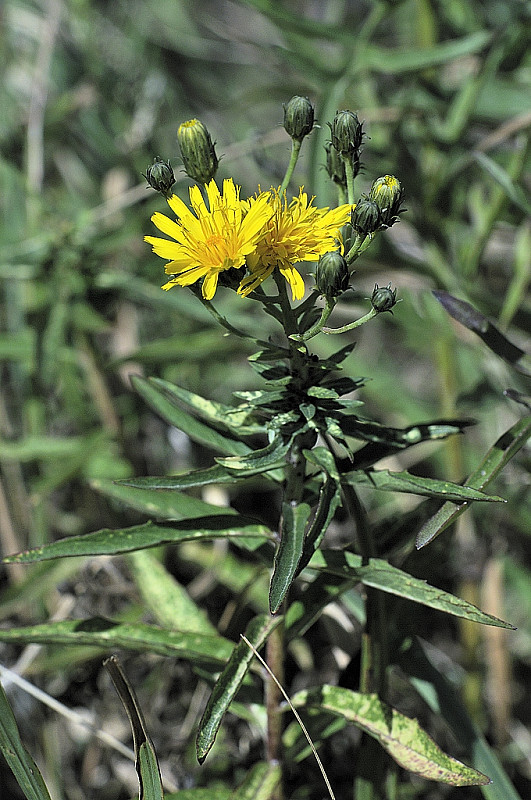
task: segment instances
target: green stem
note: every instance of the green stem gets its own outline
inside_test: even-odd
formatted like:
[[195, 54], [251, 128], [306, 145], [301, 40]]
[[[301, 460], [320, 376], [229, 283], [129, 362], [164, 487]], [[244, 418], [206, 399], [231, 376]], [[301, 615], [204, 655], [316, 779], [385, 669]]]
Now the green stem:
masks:
[[[366, 587], [366, 627], [362, 639], [360, 691], [365, 693], [376, 692], [381, 696], [385, 691], [385, 673], [387, 662], [387, 635], [384, 596], [380, 591]], [[357, 541], [362, 559], [362, 566], [368, 565], [370, 559], [376, 557], [377, 553], [372, 533], [365, 510], [352, 486], [344, 484], [342, 488], [346, 508], [356, 524]]]
[[376, 316], [379, 312], [375, 309], [371, 307], [371, 310], [365, 315], [359, 319], [353, 322], [339, 328], [322, 328], [322, 332], [326, 334], [340, 334], [354, 329], [358, 327], [367, 322]]
[[337, 298], [325, 297], [326, 302], [321, 314], [320, 319], [309, 329], [302, 334], [291, 334], [289, 338], [297, 342], [303, 342], [308, 340], [318, 334], [322, 329], [329, 317], [336, 304]]
[[350, 204], [354, 204], [354, 172], [352, 164], [351, 159], [348, 155], [342, 155], [342, 159], [345, 167], [345, 171], [347, 186], [347, 202]]
[[280, 187], [280, 193], [284, 192], [287, 188], [291, 179], [292, 175], [298, 159], [302, 142], [292, 139], [292, 148], [290, 161], [287, 168], [284, 178]]

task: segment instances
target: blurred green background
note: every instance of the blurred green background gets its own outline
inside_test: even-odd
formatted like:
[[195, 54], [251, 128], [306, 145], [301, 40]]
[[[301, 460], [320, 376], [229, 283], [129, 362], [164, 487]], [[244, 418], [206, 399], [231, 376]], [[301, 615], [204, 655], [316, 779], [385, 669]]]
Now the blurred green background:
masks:
[[[155, 156], [170, 159], [177, 175], [176, 191], [186, 200], [190, 183], [180, 167], [176, 136], [178, 123], [196, 116], [206, 124], [222, 157], [217, 178], [234, 177], [244, 196], [282, 181], [291, 145], [282, 125], [282, 103], [299, 93], [315, 103], [318, 127], [304, 143], [291, 190], [303, 184], [321, 206], [337, 202], [323, 165], [327, 123], [338, 109], [349, 108], [365, 120], [367, 138], [356, 188], [360, 196], [380, 174], [394, 173], [405, 185], [407, 214], [358, 261], [353, 292], [337, 306], [333, 320], [340, 325], [365, 312], [374, 283], [395, 285], [403, 302], [356, 335], [359, 343], [346, 368], [371, 379], [361, 393], [367, 416], [397, 426], [446, 417], [474, 417], [478, 424], [463, 437], [415, 453], [417, 472], [461, 481], [524, 409], [502, 394], [507, 388], [529, 394], [529, 380], [491, 353], [477, 337], [450, 319], [430, 294], [440, 288], [467, 300], [496, 323], [513, 342], [529, 352], [531, 250], [529, 129], [531, 121], [530, 2], [462, 0], [225, 2], [162, 0], [4, 0], [0, 8], [0, 226], [0, 547], [3, 555], [74, 533], [133, 523], [138, 517], [100, 494], [91, 481], [173, 471], [200, 465], [209, 457], [154, 416], [129, 387], [128, 373], [161, 376], [209, 397], [229, 401], [234, 390], [253, 388], [257, 379], [245, 362], [253, 347], [223, 333], [186, 289], [162, 293], [163, 265], [142, 238], [153, 231], [150, 214], [165, 207], [141, 176]], [[530, 688], [531, 684], [531, 505], [529, 497], [529, 454], [521, 453], [492, 487], [509, 501], [504, 507], [472, 509], [456, 532], [445, 534], [408, 564], [412, 571], [518, 625], [501, 648], [475, 629], [435, 628], [439, 621], [423, 622], [422, 633], [443, 646], [468, 673], [460, 679], [471, 709], [495, 745], [523, 798], [531, 786]], [[104, 611], [117, 611], [137, 591], [125, 568], [93, 563], [50, 563], [32, 571], [13, 567], [0, 571], [0, 620], [5, 624], [46, 620], [67, 596], [99, 610], [97, 586], [108, 592]], [[99, 666], [87, 666], [88, 655], [56, 652], [56, 660], [33, 661], [28, 672], [69, 703], [91, 708], [99, 691]], [[65, 797], [79, 797], [73, 787], [85, 767], [83, 797], [117, 797], [125, 791], [119, 777], [93, 783], [79, 751], [67, 770], [45, 734], [56, 722], [32, 708], [37, 723], [26, 732], [53, 772], [62, 765]], [[253, 303], [220, 289], [215, 304], [235, 324], [265, 339], [272, 323], [256, 317]], [[417, 500], [366, 495], [370, 512], [383, 523], [410, 510]], [[434, 787], [428, 797], [480, 797], [480, 791]], [[311, 341], [320, 355], [338, 348], [338, 340], [322, 337]], [[0, 660], [12, 664], [21, 651], [1, 646]], [[236, 501], [261, 511], [259, 494]], [[202, 568], [189, 556], [188, 578]], [[138, 677], [149, 691], [148, 670]], [[412, 467], [407, 454], [397, 466]], [[334, 761], [326, 765], [334, 783]]]

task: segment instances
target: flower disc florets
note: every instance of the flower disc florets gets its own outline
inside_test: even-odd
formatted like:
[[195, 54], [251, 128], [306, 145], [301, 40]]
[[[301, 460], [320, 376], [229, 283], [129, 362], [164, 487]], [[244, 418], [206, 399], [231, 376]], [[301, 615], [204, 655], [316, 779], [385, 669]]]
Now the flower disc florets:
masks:
[[209, 300], [214, 296], [220, 273], [231, 268], [239, 269], [244, 266], [246, 257], [253, 253], [264, 232], [266, 224], [274, 212], [269, 202], [271, 196], [268, 192], [259, 194], [251, 205], [239, 199], [240, 188], [235, 186], [231, 178], [224, 181], [222, 195], [213, 179], [206, 187], [208, 207], [198, 186], [191, 187], [189, 191], [191, 210], [176, 194], [168, 199], [168, 204], [177, 217], [177, 222], [156, 211], [151, 219], [158, 229], [174, 240], [148, 236], [143, 238], [153, 246], [153, 251], [163, 258], [170, 259], [164, 270], [173, 277], [162, 288], [167, 290], [176, 285], [190, 285], [202, 279], [202, 296]]
[[[248, 275], [243, 279], [238, 292], [244, 296], [251, 292], [278, 268], [291, 287], [293, 300], [303, 298], [305, 288], [303, 279], [293, 264], [305, 261], [315, 262], [324, 253], [337, 247], [341, 240], [341, 228], [349, 219], [351, 206], [346, 204], [333, 209], [324, 208], [320, 209], [313, 206], [313, 201], [301, 188], [298, 196], [288, 203], [285, 192], [271, 190], [270, 203], [273, 213], [266, 225], [265, 232], [258, 243], [256, 249], [247, 258]], [[256, 201], [251, 199], [251, 209]]]

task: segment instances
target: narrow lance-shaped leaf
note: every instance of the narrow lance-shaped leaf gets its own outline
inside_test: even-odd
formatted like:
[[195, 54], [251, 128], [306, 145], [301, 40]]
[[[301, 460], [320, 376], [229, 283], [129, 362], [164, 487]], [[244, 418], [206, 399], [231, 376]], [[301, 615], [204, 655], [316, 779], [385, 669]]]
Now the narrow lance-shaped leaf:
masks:
[[468, 485], [461, 485], [446, 481], [433, 479], [412, 475], [406, 471], [398, 472], [392, 472], [388, 470], [354, 470], [343, 475], [342, 480], [351, 485], [364, 485], [385, 491], [402, 492], [431, 497], [440, 497], [457, 502], [465, 500], [470, 501], [505, 502], [503, 498], [493, 495], [488, 495]]
[[163, 490], [171, 490], [193, 488], [210, 485], [231, 484], [237, 483], [240, 478], [235, 472], [227, 469], [219, 464], [210, 467], [191, 471], [183, 474], [157, 477], [153, 476], [123, 479], [115, 482], [117, 485], [130, 486], [135, 488]]
[[273, 574], [271, 579], [269, 601], [271, 613], [276, 613], [281, 605], [287, 592], [297, 573], [298, 566], [303, 552], [306, 524], [310, 514], [310, 508], [306, 503], [284, 502], [282, 506], [281, 527], [281, 539], [275, 557]]
[[417, 720], [407, 717], [388, 705], [382, 702], [376, 694], [362, 694], [342, 687], [325, 685], [316, 689], [297, 693], [291, 700], [295, 706], [316, 706], [345, 718], [359, 727], [378, 741], [398, 764], [409, 771], [428, 779], [456, 786], [485, 785], [491, 782], [489, 778], [476, 770], [445, 754], [428, 734], [421, 728]]
[[112, 498], [151, 517], [176, 520], [188, 518], [208, 516], [212, 514], [221, 515], [234, 515], [235, 513], [233, 509], [213, 505], [183, 492], [167, 492], [123, 485], [107, 480], [96, 479], [91, 482], [92, 488], [108, 497]]
[[[531, 435], [531, 415], [527, 415], [518, 422], [502, 435], [488, 452], [479, 466], [468, 478], [467, 485], [482, 491], [498, 474], [509, 461], [523, 446]], [[463, 513], [470, 504], [466, 501], [457, 505], [447, 502], [422, 526], [417, 535], [416, 545], [419, 550], [432, 541]]]
[[0, 751], [4, 757], [6, 762], [12, 771], [20, 787], [28, 800], [50, 800], [50, 796], [41, 774], [36, 764], [25, 748], [21, 740], [15, 719], [2, 686], [0, 682]]
[[[381, 459], [398, 451], [425, 441], [445, 439], [452, 435], [463, 433], [466, 427], [475, 424], [473, 420], [463, 420], [459, 421], [443, 420], [420, 424], [401, 429], [387, 428], [363, 421], [363, 428], [359, 428], [358, 422], [354, 417], [354, 424], [350, 425], [342, 420], [341, 426], [344, 433], [355, 438], [365, 439], [368, 443], [356, 452], [356, 466], [360, 469], [365, 469], [376, 463]], [[352, 464], [348, 459], [341, 459], [339, 464], [342, 471], [350, 471]]]
[[[196, 752], [199, 763], [203, 763], [209, 751], [213, 745], [224, 715], [238, 691], [255, 655], [245, 642], [241, 641], [234, 648], [226, 665], [218, 679], [213, 689], [199, 725], [196, 741]], [[255, 648], [259, 649], [266, 640], [271, 632], [281, 621], [281, 617], [272, 618], [266, 615], [260, 615], [252, 620], [247, 627], [245, 635]]]
[[281, 437], [277, 437], [269, 444], [265, 447], [251, 452], [243, 456], [234, 456], [222, 458], [217, 458], [216, 461], [224, 467], [233, 471], [242, 477], [258, 474], [282, 467], [285, 465], [286, 454], [290, 446], [290, 442], [284, 442]]
[[222, 433], [212, 426], [200, 420], [182, 409], [174, 399], [167, 397], [167, 392], [153, 381], [134, 376], [131, 381], [135, 389], [152, 408], [164, 419], [170, 424], [182, 430], [193, 440], [222, 453], [234, 455], [241, 455], [252, 450], [249, 446], [231, 435]]
[[273, 535], [265, 525], [235, 514], [221, 514], [167, 523], [161, 525], [150, 522], [122, 529], [104, 529], [90, 533], [67, 537], [33, 549], [5, 557], [2, 563], [30, 563], [68, 557], [102, 555], [112, 555], [150, 548], [163, 544], [200, 540], [209, 540], [221, 538], [236, 539], [254, 538], [258, 540], [272, 539]]
[[202, 417], [226, 427], [233, 433], [237, 433], [237, 439], [241, 436], [263, 432], [264, 427], [255, 423], [249, 423], [249, 407], [229, 406], [216, 401], [209, 400], [167, 381], [157, 378], [151, 378], [150, 383], [155, 387], [159, 387], [170, 399], [174, 398]]
[[309, 564], [311, 568], [321, 569], [346, 579], [357, 577], [363, 584], [461, 618], [480, 623], [506, 628], [513, 628], [510, 624], [482, 611], [472, 604], [451, 594], [438, 589], [412, 576], [393, 566], [383, 559], [371, 558], [368, 565], [362, 565], [362, 557], [347, 551], [333, 550], [319, 550], [314, 555]]
[[511, 342], [480, 312], [467, 302], [459, 299], [444, 291], [432, 291], [435, 297], [452, 317], [479, 336], [482, 340], [494, 353], [525, 374], [530, 374], [527, 369], [518, 363], [525, 356], [525, 352]]
[[341, 500], [340, 491], [337, 482], [326, 474], [320, 490], [318, 504], [314, 515], [305, 537], [302, 556], [299, 561], [297, 572], [298, 575], [309, 562], [313, 554], [318, 548], [334, 516], [336, 510], [340, 504]]
[[25, 643], [79, 645], [90, 645], [106, 649], [122, 648], [136, 651], [156, 653], [160, 655], [183, 658], [188, 660], [218, 664], [224, 664], [232, 652], [232, 644], [220, 635], [215, 636], [170, 630], [141, 623], [123, 623], [99, 617], [72, 620], [6, 629], [0, 629], [0, 641]]
[[118, 660], [114, 655], [104, 661], [104, 665], [107, 669], [128, 716], [132, 730], [135, 756], [135, 767], [137, 771], [139, 782], [139, 800], [163, 800], [163, 792], [160, 771], [154, 747], [148, 733], [142, 711], [135, 693]]

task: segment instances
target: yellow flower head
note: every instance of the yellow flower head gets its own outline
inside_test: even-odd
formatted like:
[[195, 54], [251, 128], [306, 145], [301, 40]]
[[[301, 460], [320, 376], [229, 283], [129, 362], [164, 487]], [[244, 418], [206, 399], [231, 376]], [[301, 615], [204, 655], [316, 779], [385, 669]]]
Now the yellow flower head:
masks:
[[[352, 207], [348, 204], [332, 209], [325, 208], [319, 209], [312, 205], [313, 201], [301, 188], [298, 196], [288, 204], [285, 193], [272, 189], [269, 202], [274, 211], [254, 251], [247, 256], [247, 265], [250, 274], [243, 279], [238, 290], [239, 294], [246, 296], [268, 277], [277, 266], [291, 287], [293, 300], [302, 299], [305, 289], [302, 277], [293, 265], [302, 261], [318, 261], [320, 256], [326, 252], [337, 248], [341, 240], [340, 227], [348, 222]], [[250, 202], [250, 209], [254, 207], [259, 198]]]
[[150, 236], [143, 237], [153, 246], [153, 251], [162, 258], [170, 259], [164, 270], [173, 277], [162, 288], [167, 290], [176, 285], [190, 285], [203, 278], [202, 291], [203, 297], [209, 300], [214, 297], [220, 273], [224, 270], [244, 267], [246, 257], [253, 253], [273, 210], [269, 204], [269, 193], [261, 193], [251, 205], [240, 200], [239, 196], [240, 188], [235, 186], [232, 179], [224, 180], [222, 195], [213, 179], [206, 186], [208, 208], [199, 187], [193, 186], [189, 190], [191, 211], [181, 199], [174, 195], [168, 199], [168, 204], [177, 217], [177, 222], [157, 211], [151, 218], [155, 226], [173, 240]]

